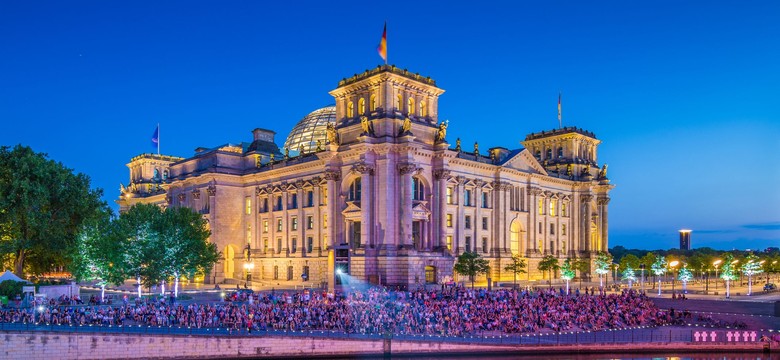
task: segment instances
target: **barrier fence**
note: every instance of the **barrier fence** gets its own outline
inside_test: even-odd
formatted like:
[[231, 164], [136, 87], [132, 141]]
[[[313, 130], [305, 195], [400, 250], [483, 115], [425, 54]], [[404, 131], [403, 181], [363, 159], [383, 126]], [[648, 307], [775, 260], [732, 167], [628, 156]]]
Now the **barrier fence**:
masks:
[[466, 343], [533, 345], [615, 344], [648, 343], [671, 343], [724, 344], [753, 343], [761, 341], [763, 335], [769, 338], [780, 337], [778, 333], [766, 331], [744, 330], [706, 330], [679, 328], [640, 327], [617, 330], [593, 331], [552, 332], [533, 334], [517, 334], [499, 335], [487, 333], [479, 333], [463, 336], [388, 334], [360, 334], [323, 330], [288, 331], [270, 330], [239, 330], [223, 328], [213, 328], [146, 326], [128, 325], [120, 326], [80, 325], [61, 325], [38, 323], [0, 323], [0, 331], [34, 332], [47, 333], [84, 333], [157, 335], [216, 336], [251, 337], [301, 337], [357, 339], [385, 339]]

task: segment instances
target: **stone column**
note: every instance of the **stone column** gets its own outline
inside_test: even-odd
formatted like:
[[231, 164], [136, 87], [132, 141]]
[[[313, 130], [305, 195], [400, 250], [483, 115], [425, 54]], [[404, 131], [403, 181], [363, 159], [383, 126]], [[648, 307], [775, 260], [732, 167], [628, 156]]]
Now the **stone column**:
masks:
[[475, 201], [475, 207], [474, 218], [472, 222], [472, 251], [485, 255], [482, 251], [482, 237], [478, 235], [482, 232], [482, 197], [484, 181], [480, 179], [474, 180], [475, 186], [473, 197]]
[[339, 220], [336, 215], [338, 211], [337, 201], [338, 202], [337, 196], [338, 192], [337, 188], [341, 179], [341, 175], [339, 171], [329, 170], [325, 172], [324, 177], [327, 182], [327, 203], [325, 208], [328, 219], [328, 227], [326, 232], [328, 237], [328, 243], [322, 245], [329, 249], [333, 249], [338, 242], [336, 239], [336, 227]]
[[602, 251], [606, 251], [608, 248], [608, 205], [610, 198], [606, 196], [600, 196], [597, 201], [598, 201], [600, 221], [600, 225], [601, 247], [595, 250]]
[[313, 244], [312, 254], [317, 254], [314, 256], [321, 256], [323, 247], [323, 238], [324, 232], [321, 225], [322, 217], [323, 213], [320, 201], [320, 193], [323, 189], [319, 184], [320, 179], [315, 177], [312, 181], [314, 186], [313, 189], [314, 222], [314, 230], [311, 235], [315, 237]]
[[290, 248], [289, 215], [288, 211], [289, 205], [289, 193], [286, 188], [286, 184], [283, 184], [284, 189], [282, 195], [282, 215], [281, 213], [283, 228], [282, 226], [283, 242], [283, 247], [282, 252], [286, 257], [290, 257]]
[[543, 190], [535, 187], [528, 187], [529, 207], [528, 206], [531, 222], [529, 225], [529, 233], [528, 240], [530, 243], [527, 247], [527, 257], [534, 253], [540, 253], [542, 249], [538, 249], [538, 243], [537, 239], [539, 235], [538, 226], [538, 220], [540, 215], [538, 213], [538, 199]]
[[299, 245], [297, 250], [301, 250], [300, 254], [296, 254], [295, 256], [300, 257], [306, 257], [306, 248], [305, 233], [306, 221], [305, 217], [304, 208], [305, 200], [304, 202], [303, 181], [298, 179], [295, 184], [296, 189], [297, 203], [298, 230], [295, 233], [296, 238], [297, 236], [299, 242], [298, 245]]
[[412, 248], [412, 173], [417, 170], [416, 165], [409, 163], [398, 164], [398, 170], [401, 177], [401, 205], [400, 234], [401, 241], [400, 244], [402, 248]]
[[457, 183], [457, 198], [458, 204], [457, 208], [456, 229], [455, 236], [453, 240], [453, 254], [457, 255], [461, 253], [461, 243], [465, 237], [465, 229], [464, 224], [465, 220], [465, 205], [464, 201], [465, 191], [465, 184], [467, 179], [462, 176], [458, 176], [456, 179]]
[[491, 232], [493, 236], [490, 254], [494, 257], [499, 257], [501, 253], [505, 253], [509, 250], [507, 249], [506, 224], [506, 216], [510, 213], [506, 207], [506, 191], [510, 185], [501, 181], [497, 181], [493, 183], [494, 208], [492, 214], [493, 219]]
[[446, 217], [447, 213], [446, 208], [446, 198], [447, 180], [450, 175], [450, 170], [441, 169], [434, 172], [434, 177], [437, 185], [438, 197], [433, 197], [439, 202], [431, 207], [431, 208], [435, 215], [437, 211], [439, 213], [434, 218], [436, 222], [433, 224], [434, 232], [433, 249], [442, 248], [442, 247], [446, 248]]
[[583, 249], [589, 253], [595, 251], [592, 247], [591, 240], [592, 202], [593, 196], [588, 194], [588, 195], [580, 195], [581, 202], [581, 206], [584, 211], [584, 214], [582, 214], [582, 219], [584, 227], [581, 233], [584, 234]]
[[360, 229], [361, 233], [361, 247], [366, 248], [372, 248], [375, 246], [374, 242], [374, 238], [371, 233], [373, 221], [372, 211], [374, 202], [373, 181], [374, 167], [365, 163], [361, 163], [354, 166], [353, 170], [361, 174], [361, 197], [360, 201], [361, 213], [361, 225]]

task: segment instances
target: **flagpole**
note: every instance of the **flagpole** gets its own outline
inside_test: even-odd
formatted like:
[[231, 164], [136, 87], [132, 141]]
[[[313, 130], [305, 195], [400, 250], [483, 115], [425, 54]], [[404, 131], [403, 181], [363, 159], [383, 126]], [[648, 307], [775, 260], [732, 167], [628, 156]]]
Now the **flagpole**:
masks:
[[160, 153], [160, 125], [158, 122], [158, 130], [157, 147], [157, 154], [159, 157]]
[[561, 93], [559, 90], [559, 94], [558, 111], [559, 129], [563, 128], [562, 127], [562, 110], [561, 97]]

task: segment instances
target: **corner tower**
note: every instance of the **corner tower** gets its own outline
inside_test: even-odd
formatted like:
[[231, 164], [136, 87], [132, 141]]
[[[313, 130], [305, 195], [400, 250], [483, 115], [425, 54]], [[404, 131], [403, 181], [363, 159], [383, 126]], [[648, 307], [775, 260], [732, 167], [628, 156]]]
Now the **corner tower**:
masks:
[[376, 68], [341, 80], [336, 88], [329, 93], [335, 98], [336, 108], [336, 128], [339, 134], [341, 144], [355, 143], [362, 134], [378, 138], [394, 138], [404, 134], [399, 131], [405, 123], [411, 128], [406, 132], [415, 135], [416, 141], [430, 144], [434, 144], [438, 118], [438, 97], [445, 91], [437, 87], [433, 79], [390, 65], [381, 65]]

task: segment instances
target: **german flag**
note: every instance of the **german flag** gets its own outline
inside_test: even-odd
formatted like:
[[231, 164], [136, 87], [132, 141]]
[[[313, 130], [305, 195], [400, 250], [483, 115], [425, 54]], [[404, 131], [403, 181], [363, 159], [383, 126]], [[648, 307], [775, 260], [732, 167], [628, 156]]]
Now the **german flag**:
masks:
[[387, 48], [386, 27], [386, 21], [385, 23], [383, 33], [381, 40], [377, 48], [377, 50], [380, 56], [385, 62], [387, 65]]

